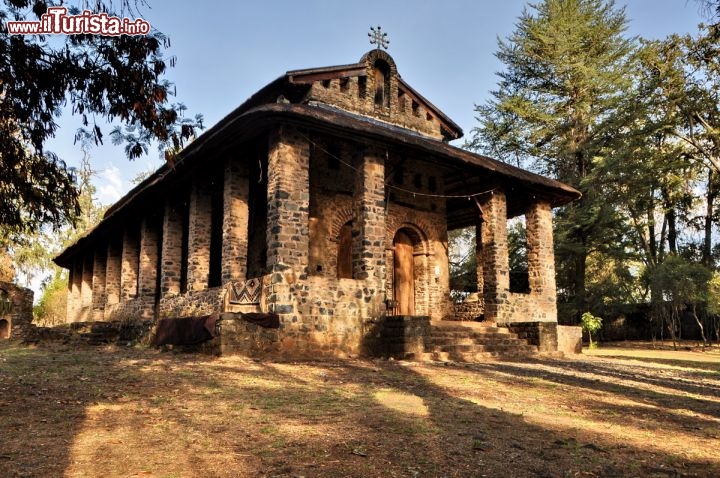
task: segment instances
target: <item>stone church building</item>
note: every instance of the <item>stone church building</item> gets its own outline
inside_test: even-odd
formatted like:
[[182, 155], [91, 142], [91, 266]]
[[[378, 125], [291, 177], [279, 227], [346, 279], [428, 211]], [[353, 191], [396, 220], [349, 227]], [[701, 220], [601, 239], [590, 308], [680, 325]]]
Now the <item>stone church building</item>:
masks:
[[[557, 320], [551, 208], [576, 200], [580, 193], [566, 185], [447, 144], [463, 135], [461, 128], [401, 78], [390, 54], [375, 48], [354, 64], [290, 71], [264, 87], [183, 150], [172, 164], [165, 164], [108, 210], [102, 222], [54, 260], [69, 271], [68, 321], [105, 321], [133, 318], [155, 319], [225, 313], [217, 325], [223, 349], [247, 352], [354, 354], [372, 350], [391, 326], [400, 328], [395, 341], [401, 351], [422, 349], [423, 336], [443, 319], [482, 318], [485, 324], [555, 324]], [[458, 309], [450, 299], [447, 231], [470, 226], [477, 228], [478, 295]], [[527, 291], [511, 292], [508, 260], [507, 219], [522, 215], [526, 218], [528, 262]], [[263, 312], [277, 314], [280, 328], [265, 329], [227, 312]]]

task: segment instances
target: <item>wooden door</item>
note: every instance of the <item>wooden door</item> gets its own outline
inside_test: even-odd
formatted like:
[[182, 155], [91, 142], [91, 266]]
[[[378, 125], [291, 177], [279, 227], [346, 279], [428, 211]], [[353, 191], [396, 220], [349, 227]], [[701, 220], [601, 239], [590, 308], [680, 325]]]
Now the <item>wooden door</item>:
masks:
[[404, 232], [400, 231], [395, 235], [394, 246], [395, 251], [394, 254], [394, 298], [397, 304], [398, 315], [414, 315], [414, 271], [413, 248], [411, 239]]

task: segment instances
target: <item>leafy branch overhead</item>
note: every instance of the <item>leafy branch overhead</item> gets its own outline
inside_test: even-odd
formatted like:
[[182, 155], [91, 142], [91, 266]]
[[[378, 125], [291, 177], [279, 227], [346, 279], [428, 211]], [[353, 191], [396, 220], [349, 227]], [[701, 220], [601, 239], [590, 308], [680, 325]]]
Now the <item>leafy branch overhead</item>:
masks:
[[[169, 38], [156, 31], [144, 36], [116, 36], [71, 35], [66, 37], [31, 35], [9, 35], [4, 28], [7, 20], [37, 20], [50, 6], [61, 5], [61, 1], [4, 0], [0, 10], [0, 21], [4, 29], [0, 33], [0, 160], [4, 174], [0, 179], [0, 226], [13, 230], [34, 229], [44, 224], [60, 225], [78, 214], [78, 194], [75, 175], [63, 160], [46, 150], [46, 142], [58, 132], [57, 118], [67, 109], [81, 117], [84, 127], [78, 136], [97, 144], [102, 143], [104, 134], [100, 123], [120, 124], [126, 133], [112, 135], [113, 141], [123, 142], [129, 160], [147, 153], [150, 142], [157, 141], [169, 159], [202, 128], [202, 117], [184, 118], [184, 105], [170, 102], [175, 93], [173, 84], [163, 77], [174, 64], [175, 58], [164, 59], [162, 52], [170, 46]], [[135, 6], [127, 0], [118, 3], [98, 1], [80, 3], [82, 8], [114, 15], [133, 15]], [[76, 5], [69, 8], [71, 14], [80, 13]]]

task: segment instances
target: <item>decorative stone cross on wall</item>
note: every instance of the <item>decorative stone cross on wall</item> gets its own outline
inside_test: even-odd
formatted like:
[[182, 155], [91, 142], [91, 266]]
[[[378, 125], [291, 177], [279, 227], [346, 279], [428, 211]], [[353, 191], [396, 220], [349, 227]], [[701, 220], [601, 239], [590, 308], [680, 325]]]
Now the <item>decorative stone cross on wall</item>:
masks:
[[381, 25], [376, 28], [371, 26], [371, 31], [368, 35], [371, 44], [376, 44], [378, 49], [383, 48], [387, 50], [390, 42], [387, 38], [387, 33], [381, 32]]

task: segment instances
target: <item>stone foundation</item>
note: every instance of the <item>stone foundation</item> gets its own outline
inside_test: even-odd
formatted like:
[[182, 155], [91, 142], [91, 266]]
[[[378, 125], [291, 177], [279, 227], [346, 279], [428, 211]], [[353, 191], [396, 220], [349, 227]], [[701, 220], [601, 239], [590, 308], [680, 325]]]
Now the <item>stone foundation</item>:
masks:
[[582, 353], [582, 329], [578, 326], [567, 326], [557, 325], [557, 333], [558, 351], [568, 354], [578, 354]]
[[529, 344], [538, 346], [539, 353], [549, 353], [558, 351], [558, 330], [556, 322], [516, 322], [503, 325], [507, 327], [521, 339], [527, 340]]
[[363, 355], [370, 356], [405, 358], [417, 357], [425, 351], [425, 342], [430, 332], [430, 316], [386, 316], [372, 322], [365, 337], [363, 345]]

